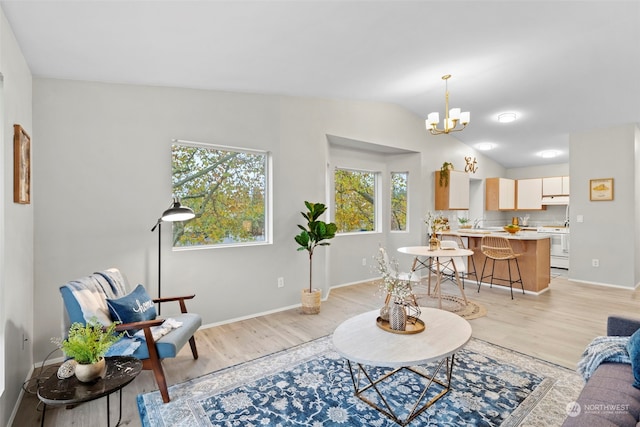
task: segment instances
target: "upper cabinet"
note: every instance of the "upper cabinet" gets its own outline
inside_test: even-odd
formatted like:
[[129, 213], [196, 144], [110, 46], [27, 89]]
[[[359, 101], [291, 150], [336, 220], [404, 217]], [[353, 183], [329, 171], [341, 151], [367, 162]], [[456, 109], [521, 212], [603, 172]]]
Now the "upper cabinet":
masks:
[[559, 177], [548, 177], [542, 179], [542, 189], [543, 187], [542, 202], [543, 205], [569, 205], [569, 199], [570, 188], [569, 183], [569, 176], [563, 176]]
[[541, 178], [534, 178], [532, 179], [521, 179], [517, 180], [516, 189], [517, 197], [516, 210], [542, 210], [547, 208], [542, 205], [542, 191], [543, 186]]
[[570, 185], [569, 176], [560, 176], [558, 177], [550, 177], [542, 178], [542, 196], [568, 196], [570, 193]]
[[485, 199], [485, 210], [513, 210], [516, 208], [515, 199], [515, 181], [511, 179], [501, 178], [486, 178]]
[[469, 209], [469, 177], [467, 173], [453, 170], [450, 170], [448, 182], [443, 182], [443, 186], [440, 185], [440, 171], [435, 171], [435, 210], [465, 210]]

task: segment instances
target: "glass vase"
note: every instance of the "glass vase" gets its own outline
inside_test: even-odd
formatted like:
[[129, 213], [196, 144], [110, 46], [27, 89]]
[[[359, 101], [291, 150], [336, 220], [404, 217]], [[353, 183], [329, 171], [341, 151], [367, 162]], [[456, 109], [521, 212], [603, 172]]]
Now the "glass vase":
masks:
[[429, 241], [429, 250], [434, 251], [439, 249], [440, 247], [440, 242], [438, 239], [436, 234], [434, 233], [432, 233], [430, 238]]

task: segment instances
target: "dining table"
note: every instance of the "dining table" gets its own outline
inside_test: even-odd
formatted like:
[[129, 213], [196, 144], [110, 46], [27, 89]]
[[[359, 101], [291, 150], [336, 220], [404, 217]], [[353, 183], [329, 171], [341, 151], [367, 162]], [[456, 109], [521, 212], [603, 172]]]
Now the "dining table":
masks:
[[441, 287], [443, 272], [443, 266], [446, 266], [452, 270], [457, 285], [465, 305], [468, 303], [456, 264], [453, 258], [460, 257], [467, 257], [473, 255], [473, 251], [468, 249], [454, 248], [440, 248], [432, 250], [429, 246], [412, 246], [408, 247], [402, 247], [398, 248], [398, 252], [414, 256], [414, 260], [411, 269], [412, 272], [425, 268], [429, 271], [428, 278], [428, 295], [431, 296], [431, 272], [436, 273], [436, 285], [434, 289], [438, 300], [438, 308], [442, 309], [442, 292]]

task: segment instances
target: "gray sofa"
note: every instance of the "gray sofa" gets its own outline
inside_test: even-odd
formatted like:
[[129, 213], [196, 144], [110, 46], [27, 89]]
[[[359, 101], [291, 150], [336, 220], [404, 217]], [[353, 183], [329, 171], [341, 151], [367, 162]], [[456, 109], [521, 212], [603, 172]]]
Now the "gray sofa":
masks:
[[[616, 363], [602, 363], [596, 370], [587, 383], [576, 401], [579, 406], [579, 414], [572, 416], [568, 416], [563, 424], [563, 427], [600, 427], [619, 426], [640, 427], [640, 389], [633, 387], [634, 378], [630, 364]], [[640, 326], [640, 319], [633, 319], [617, 316], [609, 316], [607, 327], [607, 336], [631, 336]]]

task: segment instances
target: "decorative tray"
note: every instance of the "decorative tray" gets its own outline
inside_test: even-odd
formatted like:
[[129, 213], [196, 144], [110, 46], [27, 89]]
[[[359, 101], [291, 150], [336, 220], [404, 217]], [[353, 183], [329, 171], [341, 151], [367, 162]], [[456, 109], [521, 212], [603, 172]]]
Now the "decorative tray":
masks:
[[388, 332], [399, 334], [416, 334], [424, 331], [426, 327], [422, 320], [411, 316], [409, 316], [406, 325], [406, 329], [402, 331], [398, 330], [391, 329], [388, 321], [384, 320], [380, 317], [377, 317], [376, 322], [377, 326], [384, 330]]

